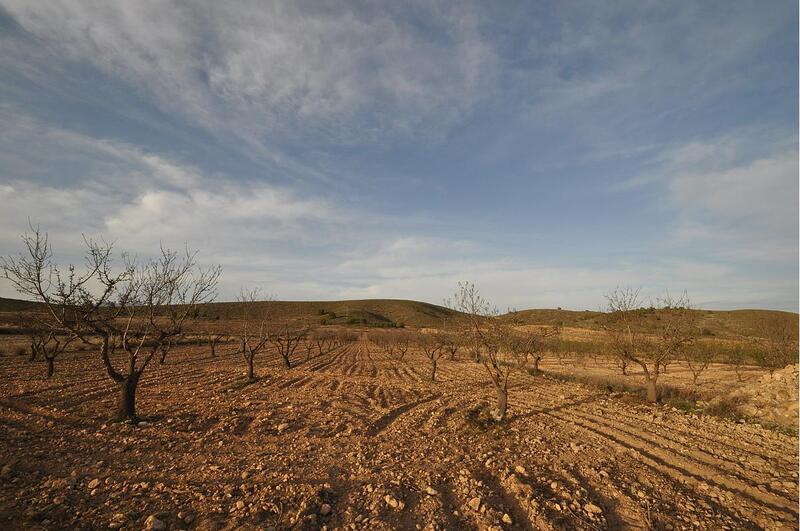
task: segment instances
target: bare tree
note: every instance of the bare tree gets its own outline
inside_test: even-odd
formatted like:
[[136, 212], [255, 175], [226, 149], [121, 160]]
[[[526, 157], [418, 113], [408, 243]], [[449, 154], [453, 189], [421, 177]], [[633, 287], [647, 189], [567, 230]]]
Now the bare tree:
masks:
[[216, 357], [216, 348], [219, 342], [224, 339], [228, 337], [226, 334], [216, 333], [212, 333], [210, 332], [205, 334], [205, 337], [210, 348], [211, 359]]
[[287, 369], [291, 367], [291, 357], [300, 343], [304, 340], [308, 332], [308, 328], [301, 326], [296, 326], [286, 323], [278, 328], [277, 332], [269, 335], [269, 340], [277, 349]]
[[321, 356], [326, 353], [329, 352], [338, 346], [338, 341], [336, 335], [327, 331], [316, 330], [312, 335], [313, 344], [316, 346], [318, 355]]
[[455, 361], [458, 352], [460, 348], [460, 336], [454, 333], [445, 333], [443, 337], [443, 349], [447, 352], [449, 361]]
[[776, 370], [798, 362], [798, 334], [796, 325], [790, 319], [779, 317], [773, 317], [761, 320], [757, 325], [757, 332], [758, 336], [755, 342], [756, 348], [754, 354], [755, 360], [758, 365], [772, 373]]
[[[643, 308], [639, 290], [617, 288], [606, 296], [608, 303], [608, 321], [606, 329], [610, 339], [610, 347], [617, 357], [623, 358], [640, 366], [644, 374], [648, 401], [656, 402], [659, 398], [657, 383], [664, 366], [677, 356], [685, 347], [693, 341], [694, 327], [693, 316], [687, 295], [676, 299], [667, 295], [658, 301], [658, 307], [650, 310]], [[656, 318], [652, 323], [648, 322], [647, 316], [651, 314]]]
[[738, 342], [725, 350], [724, 358], [725, 362], [733, 366], [738, 382], [743, 382], [742, 368], [748, 361], [752, 361], [752, 350], [747, 348], [747, 345], [740, 342]]
[[[68, 266], [64, 272], [54, 261], [47, 234], [31, 226], [31, 232], [22, 236], [26, 251], [15, 258], [3, 258], [0, 263], [5, 278], [12, 282], [17, 290], [44, 303], [50, 329], [72, 336], [86, 343], [96, 345], [107, 374], [120, 388], [120, 396], [114, 419], [136, 421], [135, 399], [137, 387], [143, 373], [152, 359], [168, 341], [182, 333], [185, 321], [193, 315], [198, 305], [213, 300], [221, 271], [219, 267], [204, 269], [197, 266], [195, 253], [187, 251], [182, 254], [163, 248], [158, 256], [139, 265], [123, 254], [124, 268], [115, 272], [112, 262], [112, 244], [85, 239], [86, 248], [84, 269], [80, 274], [74, 265]], [[117, 369], [113, 363], [117, 349], [121, 349], [127, 357], [124, 369]]]
[[508, 383], [511, 372], [523, 370], [527, 360], [526, 351], [519, 348], [513, 329], [497, 319], [497, 310], [492, 308], [472, 283], [460, 282], [451, 304], [464, 315], [467, 321], [466, 335], [469, 341], [469, 348], [481, 362], [495, 387], [496, 403], [492, 416], [497, 423], [503, 421], [507, 413], [508, 405]]
[[408, 351], [410, 346], [409, 335], [406, 333], [402, 333], [397, 336], [395, 343], [395, 349], [397, 353], [397, 359], [402, 362], [404, 358]]
[[431, 365], [431, 381], [436, 381], [436, 373], [439, 361], [445, 353], [444, 346], [444, 339], [440, 333], [436, 332], [428, 332], [419, 335], [418, 343], [423, 352], [430, 361]]
[[33, 362], [39, 354], [46, 361], [46, 378], [51, 378], [54, 374], [54, 363], [56, 358], [63, 353], [73, 340], [76, 339], [74, 335], [57, 335], [57, 332], [53, 330], [50, 331], [39, 329], [32, 334], [31, 350], [32, 352], [31, 359]]
[[521, 336], [518, 340], [518, 347], [522, 352], [520, 353], [533, 362], [532, 372], [539, 375], [540, 371], [539, 365], [544, 356], [544, 352], [549, 348], [551, 349], [559, 347], [557, 342], [561, 334], [561, 328], [558, 324], [553, 326], [538, 328], [522, 332]]
[[683, 350], [684, 359], [692, 375], [694, 386], [699, 386], [699, 376], [707, 369], [714, 359], [715, 353], [711, 345], [707, 343], [698, 341], [686, 346]]
[[255, 382], [254, 361], [256, 356], [267, 347], [270, 333], [269, 326], [272, 296], [263, 297], [258, 288], [248, 290], [242, 289], [237, 300], [241, 312], [242, 328], [240, 336], [241, 346], [239, 351], [245, 360], [247, 368], [246, 376], [249, 383]]

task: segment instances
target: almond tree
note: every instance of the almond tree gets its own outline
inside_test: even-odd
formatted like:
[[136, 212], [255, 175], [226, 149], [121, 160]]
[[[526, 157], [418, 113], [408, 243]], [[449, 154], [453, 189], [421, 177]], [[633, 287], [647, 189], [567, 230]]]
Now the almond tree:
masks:
[[255, 382], [254, 361], [256, 356], [267, 347], [269, 339], [269, 323], [272, 297], [262, 297], [259, 289], [255, 288], [251, 290], [242, 289], [236, 300], [241, 312], [242, 329], [240, 335], [241, 345], [239, 351], [242, 355], [247, 367], [246, 377], [249, 383]]
[[798, 336], [797, 325], [789, 319], [778, 317], [773, 317], [757, 323], [757, 331], [758, 337], [755, 341], [754, 357], [757, 364], [772, 373], [776, 370], [798, 362]]
[[313, 342], [317, 349], [318, 355], [321, 356], [337, 347], [338, 341], [336, 335], [329, 332], [317, 330], [313, 333], [312, 338]]
[[521, 351], [520, 355], [524, 357], [525, 363], [529, 358], [533, 363], [532, 371], [534, 375], [540, 373], [539, 365], [544, 355], [545, 350], [549, 347], [551, 348], [558, 339], [561, 333], [561, 328], [557, 325], [548, 327], [535, 329], [522, 332], [521, 336], [517, 341], [517, 348]]
[[[640, 366], [643, 370], [648, 401], [656, 402], [659, 398], [658, 379], [667, 364], [680, 354], [683, 349], [693, 342], [695, 329], [693, 313], [686, 294], [676, 299], [667, 295], [657, 301], [657, 306], [651, 310], [643, 308], [639, 290], [617, 288], [606, 296], [608, 303], [607, 325], [606, 330], [610, 339], [610, 347], [616, 356]], [[654, 315], [655, 319], [652, 323], [648, 321], [648, 315]]]
[[438, 363], [442, 356], [445, 354], [443, 337], [438, 332], [430, 332], [421, 334], [420, 333], [419, 342], [420, 347], [431, 362], [431, 381], [436, 381], [436, 374]]
[[715, 354], [711, 345], [703, 342], [696, 342], [683, 349], [685, 361], [692, 374], [694, 387], [699, 385], [699, 377], [709, 366], [713, 360]]
[[[213, 300], [221, 270], [218, 266], [207, 269], [200, 268], [196, 262], [196, 252], [178, 253], [161, 247], [159, 256], [138, 264], [123, 254], [123, 267], [117, 270], [113, 267], [112, 244], [84, 239], [86, 246], [84, 265], [80, 273], [75, 265], [70, 265], [65, 269], [55, 263], [47, 234], [31, 226], [32, 233], [22, 235], [25, 251], [16, 257], [1, 258], [0, 263], [4, 276], [21, 292], [45, 304], [48, 326], [51, 331], [71, 336], [85, 343], [96, 346], [107, 374], [119, 387], [120, 393], [114, 420], [137, 420], [135, 404], [137, 387], [142, 375], [152, 359], [169, 341], [182, 333], [185, 321], [193, 315], [198, 305]], [[119, 349], [127, 360], [122, 368], [115, 367], [114, 362]]]
[[291, 362], [291, 357], [299, 345], [305, 338], [308, 332], [307, 328], [302, 326], [298, 327], [287, 323], [282, 325], [278, 328], [277, 332], [268, 336], [269, 341], [276, 347], [287, 369], [292, 367]]
[[48, 331], [40, 329], [32, 334], [31, 351], [32, 351], [31, 360], [33, 360], [40, 354], [47, 364], [46, 374], [46, 378], [51, 378], [54, 374], [54, 362], [57, 357], [62, 354], [74, 339], [76, 339], [74, 335], [60, 336], [57, 332], [52, 330]]
[[207, 333], [205, 337], [207, 341], [210, 348], [211, 357], [214, 358], [216, 357], [216, 347], [219, 342], [228, 336], [226, 334], [214, 333]]
[[444, 335], [443, 342], [443, 349], [447, 352], [449, 361], [454, 361], [459, 350], [460, 346], [460, 337], [456, 334], [452, 333], [448, 333]]
[[492, 416], [496, 422], [502, 422], [507, 414], [508, 404], [508, 385], [510, 374], [515, 371], [524, 370], [525, 364], [524, 351], [519, 349], [515, 340], [513, 329], [503, 323], [497, 318], [498, 314], [481, 295], [472, 283], [460, 282], [451, 303], [453, 307], [464, 314], [466, 321], [466, 334], [469, 344], [469, 348], [484, 367], [495, 389], [496, 403]]
[[409, 337], [407, 333], [401, 333], [397, 335], [395, 343], [395, 349], [397, 353], [397, 359], [402, 362], [404, 358], [409, 349], [410, 345]]

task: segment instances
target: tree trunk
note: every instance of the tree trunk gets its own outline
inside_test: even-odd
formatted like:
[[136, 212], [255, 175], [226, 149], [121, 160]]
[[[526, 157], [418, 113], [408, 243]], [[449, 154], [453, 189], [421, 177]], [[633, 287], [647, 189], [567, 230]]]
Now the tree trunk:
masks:
[[211, 358], [215, 358], [216, 357], [215, 348], [216, 343], [212, 341], [210, 344]]
[[652, 378], [648, 378], [646, 382], [647, 400], [650, 402], [657, 402], [659, 398], [659, 395], [656, 382], [656, 379]]
[[160, 358], [160, 364], [164, 364], [168, 353], [170, 351], [167, 349], [162, 349], [162, 354]]
[[46, 357], [47, 367], [47, 378], [51, 378], [53, 376], [54, 372], [54, 358], [48, 357]]
[[508, 391], [506, 386], [502, 387], [498, 386], [496, 389], [497, 400], [495, 409], [492, 413], [493, 418], [497, 422], [501, 422], [505, 417], [507, 411]]
[[534, 357], [534, 361], [533, 372], [536, 375], [538, 375], [540, 371], [539, 368], [540, 357]]
[[621, 368], [623, 376], [627, 376], [627, 363], [624, 359], [621, 363]]
[[254, 370], [254, 361], [253, 357], [248, 357], [247, 362], [247, 377], [249, 382], [253, 382], [255, 381]]
[[743, 379], [741, 373], [741, 367], [737, 366], [736, 365], [734, 369], [737, 377], [737, 381], [739, 382], [743, 382]]
[[432, 360], [431, 375], [431, 381], [435, 382], [436, 380], [437, 361], [436, 360]]
[[31, 352], [29, 360], [32, 362], [33, 361], [35, 361], [37, 355], [37, 351], [35, 346], [32, 343], [30, 350]]
[[126, 377], [121, 386], [118, 407], [115, 420], [120, 421], [124, 421], [128, 420], [133, 421], [137, 420], [135, 407], [136, 391], [139, 378], [139, 374], [135, 372]]
[[286, 368], [289, 369], [291, 368], [291, 363], [288, 355], [285, 355], [281, 354], [282, 357], [284, 361]]

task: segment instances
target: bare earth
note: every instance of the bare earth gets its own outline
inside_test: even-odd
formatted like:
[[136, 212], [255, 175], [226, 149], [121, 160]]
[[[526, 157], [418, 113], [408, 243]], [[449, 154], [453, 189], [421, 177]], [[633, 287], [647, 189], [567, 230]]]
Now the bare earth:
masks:
[[298, 355], [296, 368], [285, 370], [274, 353], [255, 359], [259, 382], [243, 385], [244, 364], [230, 343], [212, 360], [206, 347], [183, 347], [172, 350], [165, 365], [149, 367], [139, 387], [137, 406], [147, 425], [105, 424], [118, 393], [93, 352], [74, 352], [57, 361], [55, 378], [43, 381], [43, 364], [7, 354], [0, 363], [0, 529], [142, 528], [151, 514], [171, 529], [264, 529], [268, 528], [389, 529], [637, 529], [796, 529], [798, 525], [798, 438], [748, 424], [686, 414], [668, 407], [633, 404], [589, 386], [515, 374], [510, 395], [510, 418], [505, 426], [482, 429], [467, 420], [466, 412], [494, 395], [482, 366], [466, 360], [441, 362], [436, 384], [429, 381], [429, 362], [421, 354], [409, 353], [403, 361], [387, 358], [367, 338], [307, 361]]

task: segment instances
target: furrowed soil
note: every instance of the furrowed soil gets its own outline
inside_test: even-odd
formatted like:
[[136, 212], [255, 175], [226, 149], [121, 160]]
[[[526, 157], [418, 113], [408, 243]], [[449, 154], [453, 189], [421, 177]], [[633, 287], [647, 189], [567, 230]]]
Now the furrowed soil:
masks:
[[307, 360], [303, 347], [289, 370], [273, 352], [256, 358], [257, 383], [244, 384], [244, 363], [232, 343], [221, 345], [212, 360], [207, 347], [176, 346], [163, 365], [150, 365], [139, 386], [137, 407], [145, 423], [139, 426], [106, 422], [118, 395], [95, 352], [72, 352], [57, 360], [55, 378], [43, 380], [44, 365], [8, 353], [0, 361], [0, 529], [98, 529], [102, 528], [233, 529], [795, 529], [798, 525], [798, 438], [751, 425], [633, 402], [585, 385], [523, 374], [512, 375], [509, 417], [501, 426], [476, 424], [467, 413], [493, 398], [493, 389], [481, 365], [468, 360], [440, 361], [436, 382], [430, 382], [428, 359], [412, 351], [402, 360], [390, 358], [364, 336], [358, 341]]

